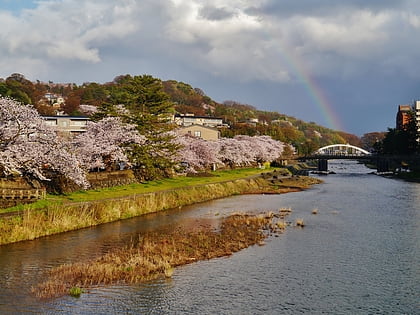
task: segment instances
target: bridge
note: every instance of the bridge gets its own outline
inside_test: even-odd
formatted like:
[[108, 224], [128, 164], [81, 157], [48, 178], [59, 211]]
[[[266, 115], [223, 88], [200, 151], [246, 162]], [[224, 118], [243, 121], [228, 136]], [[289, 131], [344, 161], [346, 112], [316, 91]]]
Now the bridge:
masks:
[[373, 154], [359, 147], [348, 144], [334, 144], [323, 147], [319, 149], [311, 155], [306, 158], [311, 159], [318, 159], [322, 158], [327, 159], [356, 159], [371, 158]]
[[377, 159], [377, 157], [371, 153], [359, 147], [348, 144], [334, 144], [332, 145], [324, 146], [316, 151], [310, 155], [302, 157], [301, 159], [306, 160], [318, 160], [318, 171], [323, 172], [328, 172], [328, 160], [337, 159], [369, 160], [376, 159], [378, 167], [378, 172], [388, 171], [388, 165], [385, 165]]
[[310, 160], [318, 160], [318, 171], [322, 173], [328, 173], [328, 160], [339, 159], [366, 160], [371, 164], [376, 165], [377, 173], [385, 173], [399, 169], [400, 169], [405, 165], [420, 165], [420, 155], [380, 155], [371, 153], [359, 147], [348, 144], [335, 144], [333, 145], [329, 145], [321, 148], [309, 155], [297, 158], [301, 161]]

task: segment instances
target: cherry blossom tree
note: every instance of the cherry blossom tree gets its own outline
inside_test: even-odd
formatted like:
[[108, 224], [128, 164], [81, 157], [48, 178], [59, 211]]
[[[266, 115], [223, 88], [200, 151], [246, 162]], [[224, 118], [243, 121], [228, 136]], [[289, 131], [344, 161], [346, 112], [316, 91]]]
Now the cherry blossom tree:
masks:
[[49, 180], [51, 175], [57, 174], [62, 175], [79, 186], [88, 187], [88, 183], [86, 180], [85, 172], [81, 169], [75, 155], [71, 153], [67, 145], [57, 137], [57, 133], [50, 127], [46, 125], [43, 119], [31, 105], [24, 105], [8, 98], [0, 98], [0, 174], [3, 176], [23, 176], [29, 178], [37, 179], [42, 181]]
[[280, 156], [283, 151], [285, 146], [282, 142], [274, 140], [268, 136], [253, 136], [255, 137], [246, 136], [240, 135], [242, 136], [237, 136], [233, 139], [243, 142], [244, 145], [251, 149], [252, 147], [251, 154], [249, 162], [258, 162], [256, 163], [270, 162], [276, 159]]
[[182, 146], [176, 159], [179, 162], [184, 162], [188, 164], [187, 172], [195, 172], [200, 170], [209, 169], [214, 163], [220, 166], [235, 167], [250, 166], [258, 163], [269, 162], [273, 161], [279, 157], [287, 145], [279, 141], [274, 140], [268, 136], [255, 136], [253, 137], [240, 135], [233, 138], [223, 138], [216, 141], [206, 141], [202, 139], [190, 136], [177, 136], [176, 142]]
[[200, 138], [195, 137], [188, 135], [182, 135], [175, 138], [177, 143], [180, 147], [176, 156], [175, 161], [180, 162], [187, 163], [188, 167], [185, 171], [194, 173], [198, 171], [203, 170], [210, 168], [214, 164], [221, 164], [222, 162], [218, 159], [217, 154], [219, 147], [219, 143], [216, 141], [207, 141]]
[[98, 108], [96, 106], [92, 105], [84, 104], [80, 104], [79, 107], [80, 111], [84, 114], [90, 116], [98, 112]]
[[252, 148], [247, 147], [245, 141], [239, 141], [238, 139], [230, 138], [223, 138], [219, 140], [220, 148], [218, 153], [218, 157], [223, 163], [226, 166], [232, 167], [237, 166], [245, 166], [249, 164], [253, 159], [253, 152]]
[[135, 125], [124, 124], [120, 118], [116, 117], [108, 117], [96, 122], [88, 122], [87, 131], [79, 135], [72, 141], [72, 145], [84, 169], [89, 170], [100, 168], [112, 169], [118, 163], [123, 163], [129, 165], [129, 161], [127, 154], [130, 150], [132, 144], [142, 145], [145, 141], [145, 137], [138, 134]]

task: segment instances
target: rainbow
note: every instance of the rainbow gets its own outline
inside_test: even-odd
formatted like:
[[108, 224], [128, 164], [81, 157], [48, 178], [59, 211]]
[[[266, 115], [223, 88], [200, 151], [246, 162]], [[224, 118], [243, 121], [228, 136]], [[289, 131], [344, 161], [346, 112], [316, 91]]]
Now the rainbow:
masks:
[[291, 70], [296, 77], [296, 79], [302, 83], [304, 87], [308, 94], [316, 105], [325, 119], [327, 124], [329, 128], [340, 131], [345, 130], [344, 126], [340, 118], [335, 111], [333, 107], [324, 92], [322, 88], [312, 77], [307, 68], [304, 64], [303, 60], [299, 59], [295, 54], [291, 53], [291, 50], [285, 48], [285, 45], [281, 44], [282, 52], [282, 56], [284, 60]]

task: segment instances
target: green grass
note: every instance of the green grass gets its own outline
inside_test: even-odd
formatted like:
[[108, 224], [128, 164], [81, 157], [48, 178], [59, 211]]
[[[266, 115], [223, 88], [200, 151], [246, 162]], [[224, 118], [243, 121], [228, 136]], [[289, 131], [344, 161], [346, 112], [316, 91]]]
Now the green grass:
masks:
[[17, 206], [5, 209], [0, 209], [0, 213], [4, 213], [29, 209], [41, 209], [50, 206], [63, 204], [71, 202], [86, 202], [107, 199], [119, 198], [131, 195], [155, 192], [164, 190], [168, 190], [191, 186], [222, 182], [244, 178], [259, 174], [262, 172], [274, 170], [267, 168], [263, 170], [256, 168], [240, 169], [211, 172], [213, 176], [209, 177], [187, 177], [181, 176], [172, 178], [133, 184], [108, 188], [80, 191], [64, 195], [49, 195], [44, 199], [30, 204]]
[[80, 297], [83, 292], [84, 292], [83, 289], [82, 289], [78, 287], [72, 287], [71, 289], [70, 287], [69, 293], [71, 296], [76, 297]]
[[63, 200], [80, 201], [90, 201], [102, 199], [123, 197], [128, 195], [146, 193], [179, 188], [183, 187], [214, 183], [237, 179], [260, 174], [262, 170], [253, 168], [251, 169], [243, 169], [224, 171], [218, 171], [211, 173], [215, 176], [209, 177], [187, 177], [181, 176], [172, 178], [153, 181], [141, 184], [137, 183], [123, 186], [119, 186], [95, 190], [91, 190], [72, 193], [66, 196], [62, 196]]

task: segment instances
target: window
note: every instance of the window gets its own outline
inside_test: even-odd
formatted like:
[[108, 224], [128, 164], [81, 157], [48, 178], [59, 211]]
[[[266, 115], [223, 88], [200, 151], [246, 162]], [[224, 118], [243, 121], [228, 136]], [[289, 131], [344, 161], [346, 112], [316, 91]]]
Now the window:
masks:
[[52, 126], [56, 126], [57, 124], [57, 120], [47, 120], [46, 123], [46, 125]]
[[87, 125], [87, 121], [75, 120], [71, 120], [71, 125], [76, 126], [83, 126]]
[[201, 131], [194, 131], [194, 136], [197, 137], [201, 137]]

